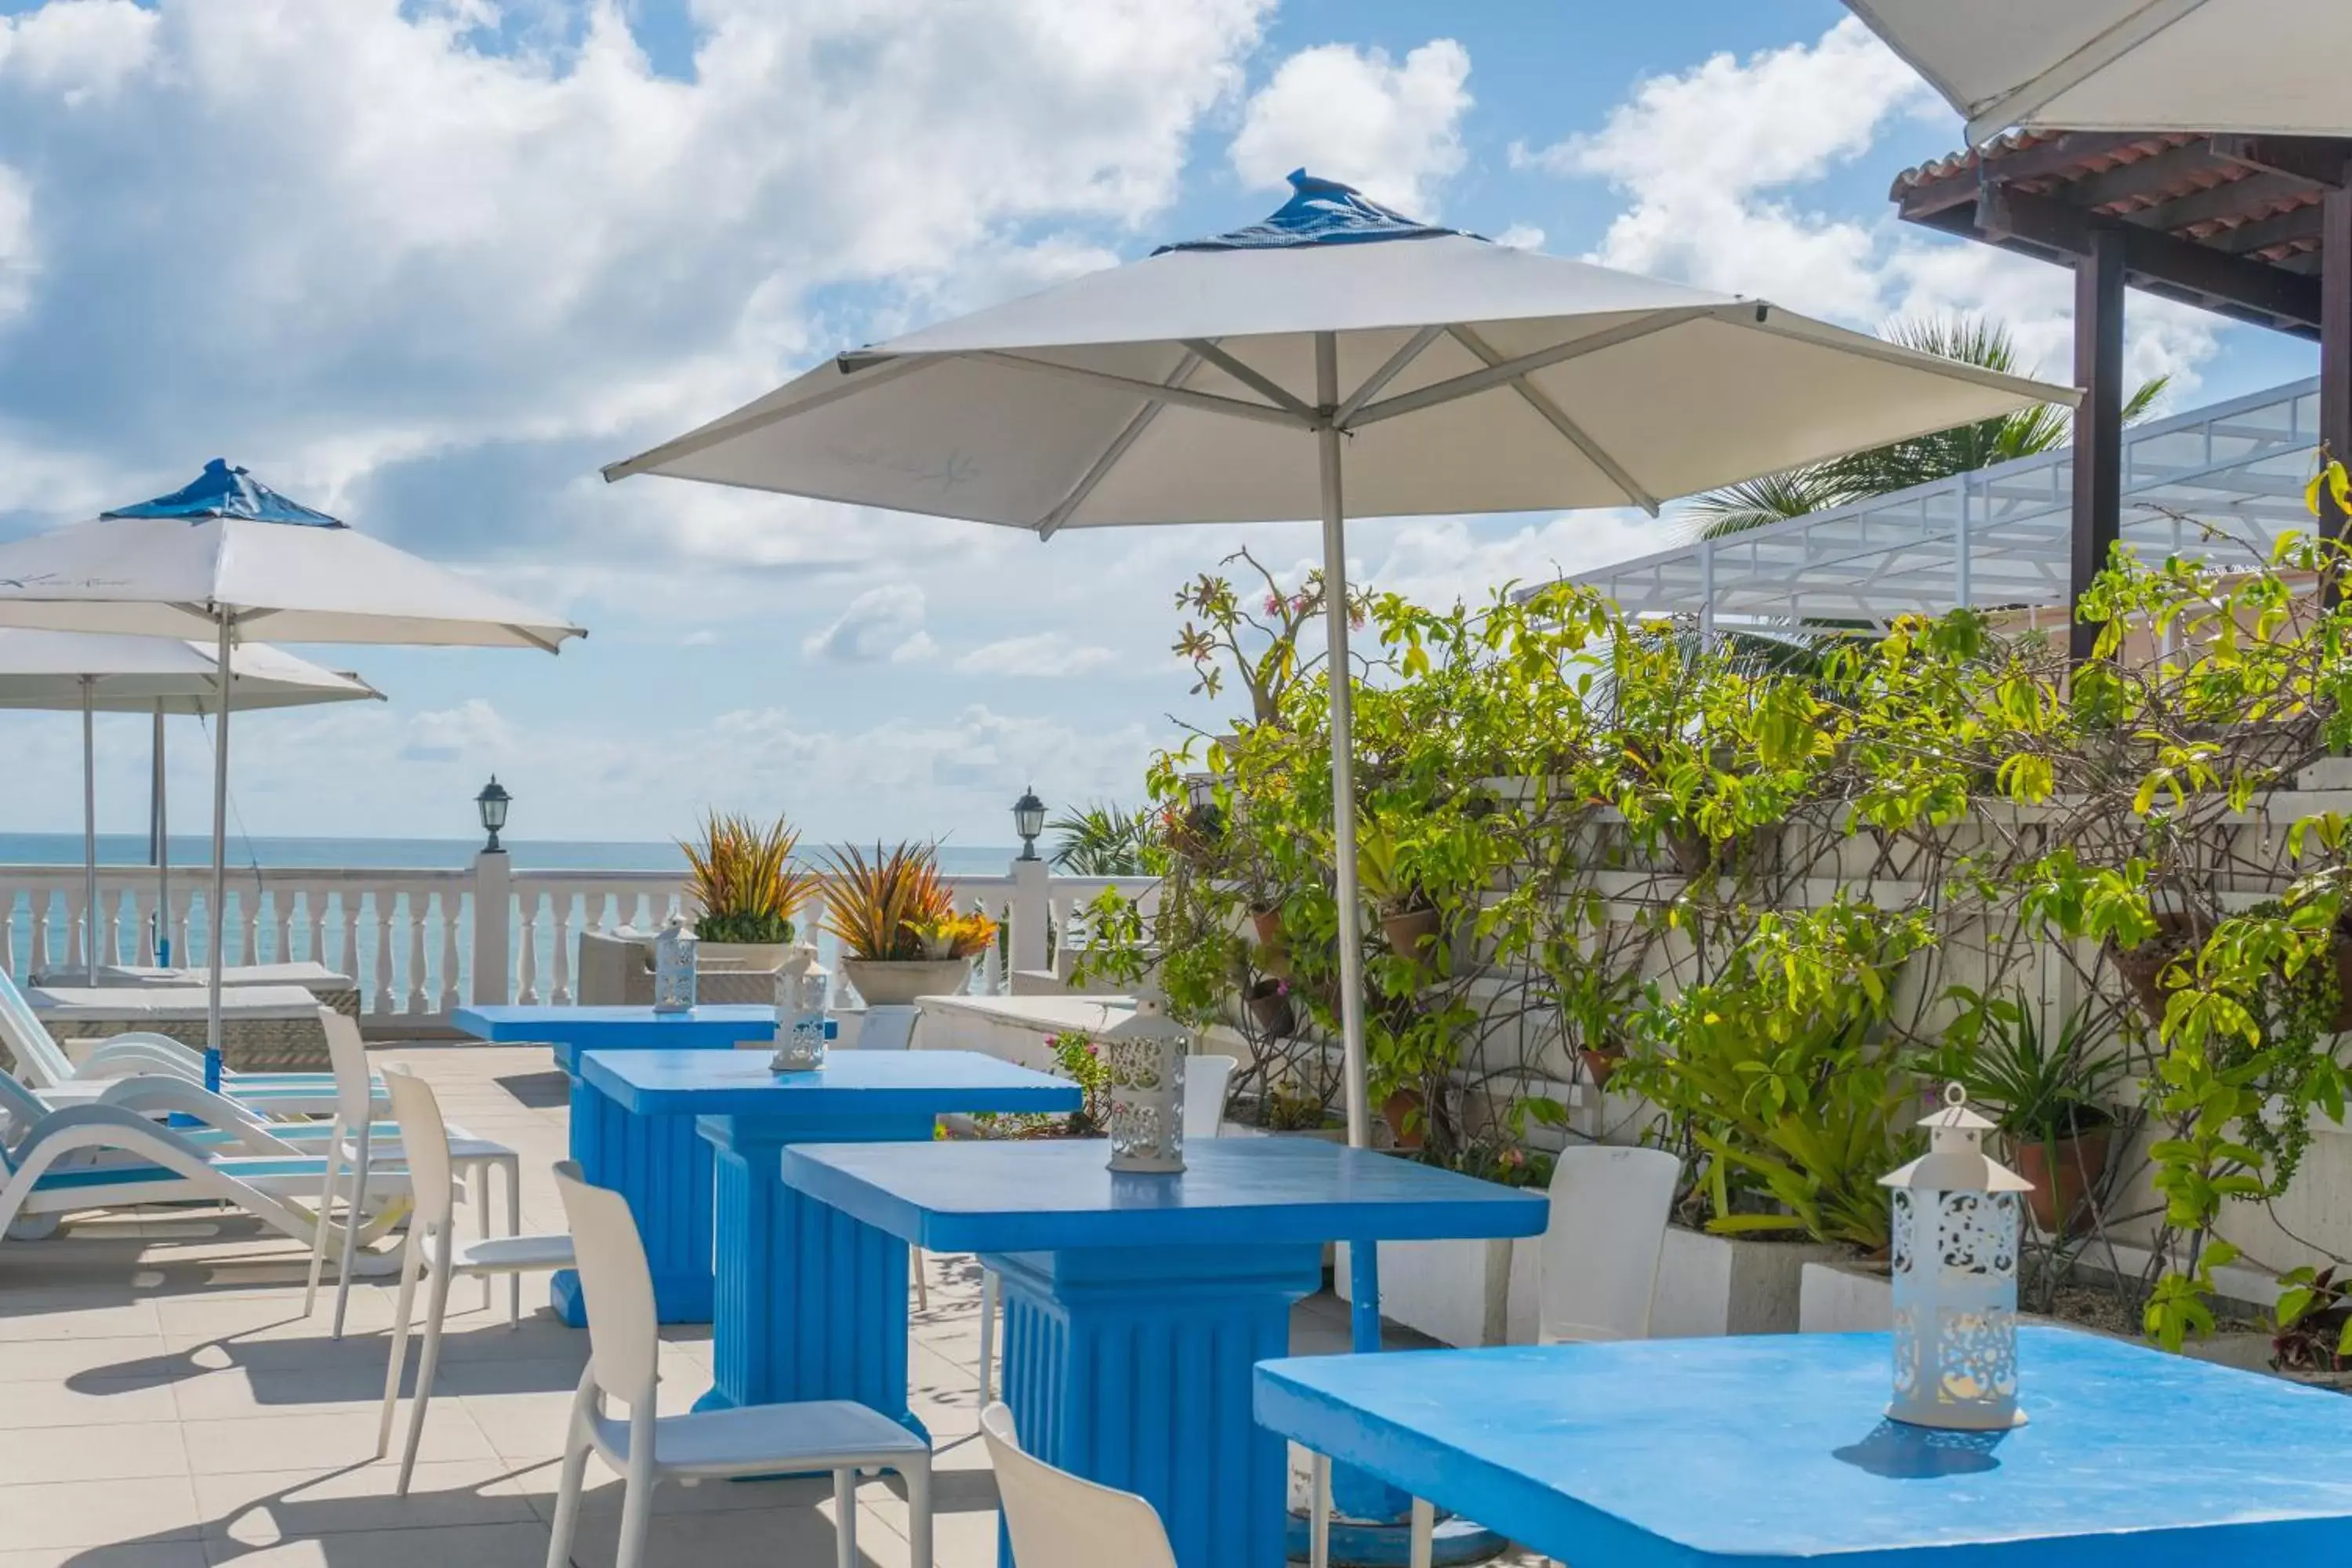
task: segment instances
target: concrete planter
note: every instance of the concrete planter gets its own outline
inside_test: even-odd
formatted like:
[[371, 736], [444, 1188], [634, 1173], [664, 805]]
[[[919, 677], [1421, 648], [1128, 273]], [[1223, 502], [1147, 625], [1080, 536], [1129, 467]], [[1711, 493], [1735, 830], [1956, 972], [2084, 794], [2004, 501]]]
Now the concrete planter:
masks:
[[[1500, 1238], [1381, 1243], [1379, 1247], [1381, 1316], [1448, 1345], [1468, 1348], [1532, 1342], [1537, 1322], [1538, 1248], [1534, 1242]], [[1349, 1247], [1342, 1243], [1334, 1251], [1334, 1291], [1344, 1300], [1351, 1300]]]
[[844, 974], [869, 1007], [910, 1006], [921, 996], [961, 994], [969, 981], [971, 962], [964, 959], [888, 961], [846, 958], [841, 962]]
[[1891, 1277], [1885, 1269], [1847, 1262], [1805, 1263], [1801, 1269], [1798, 1331], [1811, 1333], [1890, 1331], [1892, 1325]]
[[1666, 1233], [1654, 1297], [1651, 1333], [1659, 1339], [1797, 1331], [1804, 1268], [1808, 1263], [1827, 1263], [1845, 1256], [1841, 1248], [1806, 1242], [1766, 1241], [1717, 1236], [1670, 1226]]

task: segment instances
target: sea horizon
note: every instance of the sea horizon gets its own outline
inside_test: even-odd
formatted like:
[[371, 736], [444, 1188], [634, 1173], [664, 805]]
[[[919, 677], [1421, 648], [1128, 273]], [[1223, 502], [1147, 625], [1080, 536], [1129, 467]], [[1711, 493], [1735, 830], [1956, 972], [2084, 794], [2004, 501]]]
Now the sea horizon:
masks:
[[[227, 859], [231, 868], [352, 868], [373, 869], [460, 868], [470, 865], [482, 842], [478, 839], [286, 836], [239, 837], [230, 839]], [[504, 845], [517, 871], [567, 869], [608, 870], [684, 869], [688, 862], [676, 841], [630, 841], [516, 839]], [[0, 866], [79, 866], [84, 862], [84, 840], [79, 833], [0, 833]], [[950, 875], [1002, 874], [1019, 851], [1016, 846], [939, 845], [940, 869]], [[98, 863], [110, 867], [150, 865], [149, 842], [145, 834], [100, 834], [97, 837]], [[208, 836], [173, 833], [169, 840], [173, 868], [208, 867], [211, 859]], [[825, 851], [839, 846], [805, 847], [796, 858], [809, 865], [819, 865]]]

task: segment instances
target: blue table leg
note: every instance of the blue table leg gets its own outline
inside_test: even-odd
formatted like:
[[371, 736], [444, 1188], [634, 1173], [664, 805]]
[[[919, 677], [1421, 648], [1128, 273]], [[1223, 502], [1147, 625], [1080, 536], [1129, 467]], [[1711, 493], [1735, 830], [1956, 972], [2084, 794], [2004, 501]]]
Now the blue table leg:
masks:
[[934, 1117], [922, 1116], [705, 1117], [699, 1131], [715, 1165], [717, 1254], [713, 1326], [713, 1387], [697, 1409], [822, 1399], [852, 1399], [888, 1415], [927, 1439], [929, 1434], [908, 1406], [908, 1244], [789, 1188], [781, 1179], [781, 1150], [795, 1142], [928, 1142], [934, 1134]]
[[[623, 1193], [641, 1234], [653, 1275], [658, 1319], [663, 1323], [700, 1323], [713, 1321], [713, 1163], [709, 1145], [697, 1135], [692, 1116], [635, 1116], [574, 1072], [570, 1080], [570, 1152], [590, 1183]], [[574, 1328], [585, 1324], [577, 1273], [567, 1268], [553, 1277], [551, 1300], [562, 1320]], [[575, 1065], [558, 1054], [568, 1073]]]
[[[1251, 1378], [1254, 1363], [1288, 1353], [1290, 1307], [1320, 1285], [1320, 1247], [1114, 1249], [986, 1256], [1002, 1279], [1005, 1315], [1003, 1389], [1025, 1449], [1097, 1482], [1139, 1493], [1157, 1506], [1181, 1568], [1281, 1568], [1287, 1486], [1286, 1444], [1251, 1418]], [[1000, 1563], [1011, 1564], [1010, 1546], [1000, 1534]]]

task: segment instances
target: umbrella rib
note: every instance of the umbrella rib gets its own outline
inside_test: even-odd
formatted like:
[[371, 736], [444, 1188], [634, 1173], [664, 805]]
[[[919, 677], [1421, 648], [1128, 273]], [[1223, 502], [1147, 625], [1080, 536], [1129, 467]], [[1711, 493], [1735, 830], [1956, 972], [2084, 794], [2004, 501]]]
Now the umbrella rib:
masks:
[[935, 362], [931, 356], [910, 355], [872, 362], [870, 368], [845, 369], [842, 384], [794, 403], [708, 426], [631, 458], [604, 467], [600, 471], [608, 483], [658, 468], [665, 464], [691, 456], [720, 443], [822, 407], [901, 377]]
[[1355, 428], [1492, 390], [1530, 373], [1622, 344], [1698, 320], [1752, 310], [1757, 307], [1742, 302], [1730, 305], [1708, 305], [1648, 312], [1618, 327], [1550, 347], [1371, 404], [1359, 412], [1347, 427]]
[[[1658, 500], [1559, 407], [1556, 401], [1523, 375], [1508, 383], [1520, 398], [1609, 478], [1631, 501], [1654, 518], [1660, 512]], [[1469, 326], [1456, 323], [1449, 329], [1450, 334], [1489, 367], [1503, 363], [1505, 357]]]
[[1972, 147], [1988, 136], [2032, 116], [2057, 99], [2203, 5], [2207, 0], [2147, 0], [2143, 5], [2063, 58], [2021, 83], [1970, 110], [1966, 134]]
[[[1040, 542], [1051, 539], [1085, 501], [1157, 416], [1165, 404], [1151, 401], [1139, 409], [1108, 446], [1069, 493], [1036, 525]], [[1163, 385], [1173, 387], [1183, 385], [1202, 361], [1198, 353], [1187, 353]]]
[[1304, 430], [1314, 428], [1315, 419], [1275, 406], [1146, 381], [1081, 366], [1035, 359], [1002, 351], [976, 351], [962, 356], [980, 362], [1091, 383], [1153, 401], [1273, 424], [1290, 429]]
[[1344, 428], [1358, 412], [1362, 408], [1446, 330], [1443, 325], [1428, 325], [1420, 329], [1342, 403], [1335, 412], [1334, 421]]
[[1203, 339], [1179, 340], [1194, 354], [1223, 370], [1231, 376], [1257, 391], [1275, 404], [1306, 418], [1312, 419], [1317, 412], [1313, 406], [1296, 396], [1277, 383], [1223, 349], [1216, 342]]

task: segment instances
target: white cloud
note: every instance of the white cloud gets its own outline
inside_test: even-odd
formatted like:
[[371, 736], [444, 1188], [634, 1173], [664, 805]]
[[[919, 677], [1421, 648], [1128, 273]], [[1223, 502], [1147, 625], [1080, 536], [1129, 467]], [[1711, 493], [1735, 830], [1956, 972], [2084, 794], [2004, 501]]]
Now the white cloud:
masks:
[[405, 719], [405, 738], [398, 754], [403, 761], [437, 763], [473, 759], [494, 764], [508, 755], [512, 744], [512, 728], [487, 699], [470, 699], [455, 709], [415, 713]]
[[923, 628], [927, 598], [921, 587], [902, 581], [869, 589], [855, 596], [835, 620], [803, 641], [803, 654], [813, 660], [854, 664], [882, 662], [908, 663], [927, 658], [936, 652], [936, 646]]
[[[1684, 279], [1708, 289], [1760, 297], [1867, 329], [1894, 318], [1981, 314], [2011, 327], [2027, 365], [2061, 381], [2070, 379], [2071, 279], [2064, 269], [1904, 225], [1883, 206], [1853, 216], [1815, 205], [1811, 189], [1838, 168], [1863, 161], [1906, 116], [1941, 116], [1941, 105], [1924, 82], [1857, 20], [1847, 16], [1816, 40], [1739, 58], [1720, 53], [1686, 70], [1642, 79], [1595, 133], [1572, 135], [1541, 149], [1513, 146], [1514, 165], [1606, 180], [1628, 198], [1592, 256], [1604, 265]], [[2217, 351], [2218, 320], [2189, 307], [2135, 294], [2129, 316], [2126, 359], [2133, 375], [2171, 374], [2176, 396], [2194, 386], [2198, 367]]]
[[1413, 49], [1398, 64], [1384, 50], [1336, 44], [1304, 49], [1286, 58], [1266, 85], [1252, 97], [1229, 153], [1234, 170], [1252, 186], [1278, 189], [1294, 168], [1356, 185], [1374, 199], [1414, 216], [1434, 216], [1442, 186], [1465, 163], [1460, 123], [1470, 104], [1468, 51], [1454, 40], [1441, 37]]
[[1111, 648], [1077, 643], [1076, 639], [1062, 632], [1045, 632], [996, 640], [973, 649], [955, 660], [955, 668], [961, 673], [1013, 677], [1064, 678], [1092, 674], [1115, 663], [1118, 656]]
[[1542, 247], [1547, 234], [1541, 227], [1523, 223], [1514, 223], [1494, 237], [1496, 243], [1508, 247], [1538, 251]]

